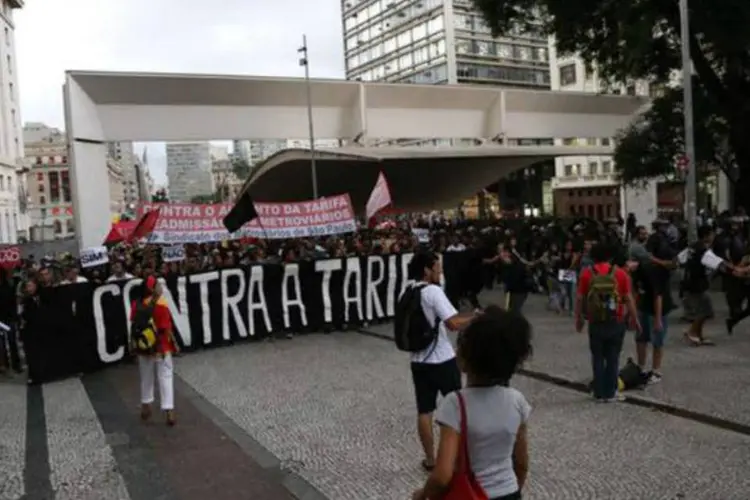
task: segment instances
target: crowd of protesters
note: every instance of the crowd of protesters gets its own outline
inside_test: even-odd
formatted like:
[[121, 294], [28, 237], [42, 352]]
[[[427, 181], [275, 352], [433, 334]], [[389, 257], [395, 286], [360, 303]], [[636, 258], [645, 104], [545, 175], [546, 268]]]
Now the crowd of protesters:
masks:
[[[373, 229], [363, 229], [356, 233], [311, 239], [281, 240], [241, 240], [185, 245], [185, 260], [163, 263], [158, 245], [138, 244], [119, 244], [109, 249], [109, 264], [82, 269], [79, 261], [69, 255], [28, 257], [20, 268], [0, 274], [0, 323], [24, 326], [24, 318], [29, 316], [37, 289], [85, 281], [96, 283], [154, 275], [167, 278], [174, 276], [259, 263], [282, 263], [329, 258], [410, 252], [426, 247], [449, 258], [451, 253], [462, 252], [461, 266], [449, 266], [454, 275], [446, 277], [446, 294], [456, 307], [465, 302], [478, 310], [481, 306], [479, 296], [483, 289], [501, 286], [506, 293], [506, 308], [520, 312], [529, 293], [541, 293], [549, 295], [549, 307], [559, 313], [573, 314], [577, 273], [592, 263], [590, 251], [594, 243], [608, 244], [613, 264], [624, 267], [628, 261], [662, 264], [675, 260], [680, 249], [685, 247], [685, 229], [670, 221], [656, 221], [652, 230], [639, 226], [632, 215], [625, 220], [596, 221], [591, 219], [566, 220], [547, 218], [528, 219], [460, 220], [437, 218], [399, 218]], [[720, 232], [713, 245], [715, 253], [738, 266], [747, 256], [746, 225], [726, 214], [708, 222]], [[745, 282], [726, 274], [723, 285], [731, 308], [727, 328], [731, 331], [736, 323], [745, 317], [744, 301], [749, 292]], [[9, 367], [20, 369], [18, 358], [5, 341], [0, 358], [0, 371]], [[414, 227], [429, 230], [427, 239], [416, 237]], [[702, 314], [713, 313], [702, 304]], [[671, 271], [665, 270], [663, 277], [669, 277]], [[685, 319], [692, 319], [687, 309]], [[675, 302], [670, 299], [667, 309]]]

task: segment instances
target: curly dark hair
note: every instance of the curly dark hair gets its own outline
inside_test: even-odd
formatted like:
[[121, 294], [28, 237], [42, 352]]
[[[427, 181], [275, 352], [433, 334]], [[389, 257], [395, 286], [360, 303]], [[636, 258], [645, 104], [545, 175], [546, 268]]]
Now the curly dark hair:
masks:
[[532, 353], [531, 337], [532, 329], [528, 321], [520, 314], [491, 305], [467, 327], [459, 337], [458, 342], [459, 355], [465, 372], [470, 376], [474, 385], [507, 385], [514, 374], [520, 366]]

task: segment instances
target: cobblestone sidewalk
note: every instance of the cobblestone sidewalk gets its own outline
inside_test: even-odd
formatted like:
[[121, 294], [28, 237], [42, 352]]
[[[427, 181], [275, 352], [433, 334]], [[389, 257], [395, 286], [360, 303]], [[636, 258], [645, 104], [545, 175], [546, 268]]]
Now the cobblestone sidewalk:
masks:
[[[178, 427], [168, 430], [159, 419], [144, 426], [137, 416], [137, 373], [134, 366], [115, 367], [97, 375], [46, 385], [31, 399], [24, 385], [0, 383], [0, 499], [42, 500], [132, 500], [212, 498], [368, 500], [404, 500], [424, 480], [415, 430], [415, 411], [407, 357], [387, 341], [351, 332], [328, 335], [311, 334], [273, 343], [249, 343], [187, 355], [176, 360]], [[512, 384], [524, 393], [534, 407], [530, 424], [532, 467], [526, 499], [640, 500], [645, 499], [746, 500], [750, 482], [745, 466], [750, 459], [750, 437], [627, 404], [597, 405], [580, 393], [520, 376]], [[560, 327], [562, 319], [534, 311], [543, 305], [532, 300], [529, 309], [534, 315], [538, 347], [534, 363], [541, 366], [560, 341], [558, 358], [579, 357], [581, 362], [558, 361], [576, 376], [585, 377], [585, 341]], [[724, 399], [738, 399], [737, 395], [724, 393]]]

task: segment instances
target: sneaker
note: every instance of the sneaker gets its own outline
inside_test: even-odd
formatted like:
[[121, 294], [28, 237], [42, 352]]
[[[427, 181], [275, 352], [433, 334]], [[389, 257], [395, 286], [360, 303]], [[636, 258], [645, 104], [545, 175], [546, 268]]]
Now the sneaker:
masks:
[[654, 384], [658, 383], [662, 381], [662, 376], [659, 372], [652, 371], [649, 376], [647, 382], [649, 384]]
[[611, 403], [622, 402], [626, 400], [625, 396], [619, 392], [613, 397], [605, 400], [606, 402]]

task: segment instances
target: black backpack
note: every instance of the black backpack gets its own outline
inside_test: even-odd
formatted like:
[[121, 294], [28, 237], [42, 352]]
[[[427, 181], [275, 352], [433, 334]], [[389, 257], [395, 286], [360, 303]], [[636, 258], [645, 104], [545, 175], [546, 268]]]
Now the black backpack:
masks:
[[440, 321], [439, 317], [433, 326], [428, 321], [421, 304], [421, 292], [427, 285], [413, 285], [406, 289], [396, 305], [394, 323], [394, 338], [398, 349], [404, 351], [415, 353], [426, 349], [437, 341]]
[[135, 352], [143, 354], [152, 354], [156, 351], [157, 343], [157, 335], [152, 320], [157, 299], [153, 298], [149, 302], [144, 304], [142, 300], [137, 301], [136, 307], [131, 324], [131, 346]]

